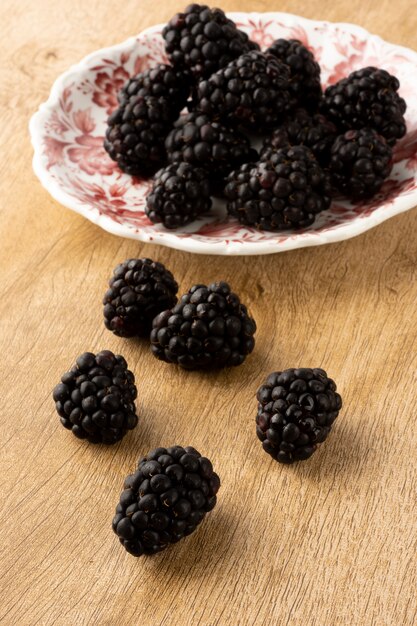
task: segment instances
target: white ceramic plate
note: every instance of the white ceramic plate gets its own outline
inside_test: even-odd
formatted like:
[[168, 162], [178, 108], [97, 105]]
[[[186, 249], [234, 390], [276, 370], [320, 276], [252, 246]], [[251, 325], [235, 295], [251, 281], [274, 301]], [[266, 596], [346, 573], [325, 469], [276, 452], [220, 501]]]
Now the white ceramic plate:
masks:
[[160, 62], [167, 62], [161, 35], [162, 25], [154, 26], [118, 45], [94, 52], [58, 78], [52, 88], [49, 98], [32, 117], [30, 129], [34, 151], [33, 167], [42, 184], [58, 202], [76, 211], [106, 230], [117, 235], [160, 244], [192, 252], [232, 255], [247, 254], [264, 254], [343, 240], [358, 235], [391, 217], [417, 205], [417, 54], [411, 50], [391, 44], [355, 25], [314, 21], [284, 13], [230, 13], [230, 17], [264, 48], [280, 37], [299, 39], [313, 51], [322, 68], [322, 79], [324, 87], [368, 64], [384, 68], [398, 77], [401, 84], [400, 93], [407, 101], [407, 134], [396, 147], [394, 169], [379, 194], [370, 201], [353, 204], [338, 201], [327, 211], [319, 215], [313, 226], [302, 230], [268, 233], [241, 226], [237, 221], [227, 219], [224, 206], [219, 201], [211, 214], [180, 230], [170, 231], [150, 222], [143, 211], [151, 181], [131, 177], [121, 172], [106, 154], [102, 145], [107, 116], [117, 105], [116, 94], [128, 77]]

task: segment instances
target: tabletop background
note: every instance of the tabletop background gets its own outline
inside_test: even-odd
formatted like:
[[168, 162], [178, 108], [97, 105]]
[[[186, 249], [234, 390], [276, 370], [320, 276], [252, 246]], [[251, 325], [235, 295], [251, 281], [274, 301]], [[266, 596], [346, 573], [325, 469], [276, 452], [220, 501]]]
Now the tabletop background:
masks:
[[[416, 387], [417, 211], [408, 212], [351, 241], [262, 257], [234, 258], [198, 256], [118, 238], [104, 232], [51, 199], [32, 173], [28, 121], [60, 73], [94, 49], [115, 44], [183, 8], [186, 2], [145, 0], [18, 0], [2, 0], [0, 51], [0, 222], [1, 478], [0, 623], [23, 626], [27, 624], [172, 625], [410, 625], [416, 623], [415, 512]], [[114, 265], [129, 257], [150, 256], [168, 265], [184, 291], [197, 282], [226, 279], [247, 303], [258, 324], [256, 350], [242, 367], [210, 374], [184, 372], [153, 359], [146, 341], [121, 340], [103, 328], [101, 298]], [[155, 447], [175, 444], [192, 445], [211, 458], [222, 479], [218, 505], [194, 535], [154, 558], [133, 559], [120, 545], [109, 527], [125, 475], [131, 471], [140, 455]], [[270, 371], [298, 366], [324, 367], [337, 382], [345, 405], [328, 440], [308, 462], [289, 467], [276, 464], [263, 452], [255, 435], [256, 389]], [[117, 446], [106, 448], [81, 443], [60, 426], [50, 391], [80, 352], [106, 348], [124, 354], [138, 381], [140, 425]], [[417, 12], [412, 12], [409, 0], [336, 0], [225, 1], [220, 4], [226, 10], [282, 10], [312, 18], [354, 22], [396, 43], [417, 48]]]

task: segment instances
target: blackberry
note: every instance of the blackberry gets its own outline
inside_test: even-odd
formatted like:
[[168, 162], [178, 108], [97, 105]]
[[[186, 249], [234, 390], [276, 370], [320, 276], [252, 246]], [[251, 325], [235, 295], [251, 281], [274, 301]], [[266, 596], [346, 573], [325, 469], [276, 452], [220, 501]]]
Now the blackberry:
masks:
[[286, 120], [280, 127], [273, 131], [272, 135], [265, 139], [260, 155], [261, 160], [268, 160], [273, 153], [282, 148], [286, 148], [292, 146], [303, 145], [310, 149], [322, 167], [327, 166], [330, 155], [330, 149], [337, 135], [337, 130], [334, 124], [322, 115], [318, 114], [309, 115], [304, 109], [298, 109], [291, 115]]
[[133, 373], [127, 369], [127, 364], [124, 358], [107, 350], [95, 354], [87, 352], [78, 357], [74, 366], [61, 377], [61, 382], [53, 389], [53, 398], [63, 426], [71, 431], [77, 437], [95, 443], [113, 444], [122, 439], [128, 430], [132, 430], [138, 424], [134, 401], [137, 396], [137, 390]]
[[193, 286], [180, 300], [175, 307], [159, 314], [154, 320], [151, 335], [151, 350], [158, 359], [177, 364], [186, 369], [211, 368], [219, 368], [240, 365], [253, 350], [255, 343], [254, 336], [256, 329], [255, 321], [249, 316], [247, 309], [240, 301], [239, 297], [231, 291], [230, 286], [224, 282], [217, 282], [207, 286], [200, 284]]
[[338, 136], [332, 147], [329, 168], [332, 184], [345, 196], [353, 200], [358, 200], [372, 197], [380, 188], [392, 169], [392, 149], [384, 138], [371, 129], [364, 128], [360, 130], [351, 130], [342, 135]]
[[205, 5], [191, 4], [181, 13], [174, 15], [165, 27], [163, 31], [166, 52], [173, 66], [179, 69], [189, 69], [197, 80], [207, 77], [247, 51], [260, 48], [257, 44], [249, 40], [248, 36], [237, 28], [233, 21], [227, 18], [224, 12], [219, 8], [211, 9]]
[[121, 543], [129, 553], [137, 557], [162, 551], [170, 544], [175, 543], [194, 532], [207, 513], [215, 507], [217, 499], [216, 495], [220, 486], [219, 476], [213, 471], [212, 463], [192, 447], [173, 446], [168, 448], [156, 448], [139, 461], [137, 470], [126, 478], [113, 521], [112, 526]]
[[122, 337], [143, 336], [148, 336], [152, 326], [152, 320], [159, 312], [175, 305], [177, 301], [178, 286], [171, 272], [166, 269], [164, 265], [147, 258], [127, 260], [116, 267], [103, 300], [105, 326], [115, 334]]
[[104, 147], [112, 159], [117, 162], [121, 170], [131, 175], [151, 175], [166, 161], [166, 155], [164, 145], [165, 139], [173, 123], [173, 112], [167, 99], [150, 96], [137, 95], [132, 97], [113, 112], [108, 119]]
[[314, 222], [316, 215], [330, 206], [330, 196], [328, 179], [310, 150], [303, 145], [279, 150], [272, 155], [268, 161], [262, 161], [257, 164], [245, 164], [228, 176], [225, 188], [225, 195], [228, 200], [227, 207], [228, 213], [244, 225], [253, 226], [261, 230], [271, 231], [309, 226]]
[[158, 98], [164, 98], [179, 111], [184, 107], [189, 96], [192, 80], [189, 72], [180, 72], [173, 69], [172, 66], [164, 64], [157, 64], [156, 66], [138, 74], [127, 81], [123, 87], [119, 92], [117, 97], [120, 104], [126, 104], [131, 97], [136, 96], [152, 96]]
[[287, 65], [290, 71], [290, 78], [289, 89], [296, 105], [306, 108], [310, 112], [316, 111], [320, 100], [322, 96], [322, 92], [320, 76], [321, 72], [319, 64], [316, 61], [312, 52], [305, 47], [302, 42], [296, 39], [277, 39], [267, 50], [268, 53], [272, 54]]
[[397, 140], [406, 134], [406, 126], [404, 116], [406, 109], [406, 102], [397, 94], [400, 84], [398, 79], [384, 70], [373, 67], [366, 67], [353, 73], [326, 89], [321, 105], [321, 111], [343, 131], [368, 127], [372, 128], [385, 137], [388, 143], [393, 147]]
[[207, 172], [201, 168], [194, 167], [186, 162], [172, 164], [158, 171], [154, 178], [152, 190], [147, 197], [146, 214], [153, 223], [162, 223], [167, 229], [174, 229], [187, 224], [210, 209], [212, 202], [210, 196], [210, 185]]
[[208, 79], [200, 82], [197, 89], [197, 109], [215, 119], [220, 119], [226, 122], [238, 124], [260, 131], [270, 128], [279, 123], [290, 109], [289, 74], [288, 67], [272, 55], [256, 51], [251, 51], [241, 56], [214, 74]]
[[233, 128], [227, 128], [218, 122], [210, 120], [208, 116], [197, 112], [193, 112], [179, 118], [166, 140], [165, 145], [169, 162], [176, 162], [184, 161], [195, 166], [204, 167], [210, 175], [211, 180], [217, 182], [228, 174], [234, 167], [257, 158], [257, 152], [250, 147], [250, 143], [247, 137]]
[[288, 464], [309, 458], [321, 443], [326, 439], [342, 405], [342, 398], [336, 391], [336, 383], [321, 369], [299, 368], [301, 369], [288, 369], [282, 372], [275, 372], [269, 375], [264, 385], [260, 387], [257, 393], [258, 405], [258, 413], [256, 419], [258, 437], [263, 443], [264, 450], [279, 462]]

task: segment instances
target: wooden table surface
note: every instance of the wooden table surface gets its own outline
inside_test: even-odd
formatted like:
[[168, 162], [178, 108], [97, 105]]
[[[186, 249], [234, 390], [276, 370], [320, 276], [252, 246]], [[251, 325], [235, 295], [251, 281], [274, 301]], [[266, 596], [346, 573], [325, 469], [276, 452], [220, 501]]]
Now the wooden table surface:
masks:
[[[89, 52], [120, 41], [152, 24], [163, 21], [185, 5], [180, 1], [116, 0], [6, 0], [2, 2], [0, 50], [1, 226], [0, 338], [1, 360], [1, 479], [0, 623], [10, 625], [228, 625], [407, 625], [416, 624], [415, 507], [417, 210], [408, 212], [355, 239], [338, 244], [261, 257], [235, 258], [197, 256], [114, 237], [54, 202], [32, 174], [28, 119], [48, 94], [54, 78]], [[183, 372], [153, 359], [146, 341], [127, 341], [112, 336], [103, 326], [101, 299], [113, 267], [121, 260], [148, 255], [170, 267], [184, 291], [197, 282], [227, 279], [249, 306], [258, 323], [256, 350], [242, 367], [211, 374]], [[131, 471], [139, 455], [157, 446], [176, 444], [193, 445], [211, 458], [223, 481], [218, 505], [194, 535], [154, 558], [134, 559], [123, 550], [109, 527], [125, 475]], [[336, 379], [345, 404], [329, 439], [309, 461], [289, 468], [275, 463], [263, 452], [255, 435], [256, 389], [270, 371], [297, 366], [322, 366]], [[123, 353], [138, 379], [140, 425], [117, 446], [106, 448], [80, 442], [60, 426], [50, 391], [80, 352], [105, 348]], [[355, 22], [397, 43], [417, 48], [417, 14], [407, 0], [299, 1], [225, 0], [222, 6], [229, 10], [284, 10], [314, 18]]]

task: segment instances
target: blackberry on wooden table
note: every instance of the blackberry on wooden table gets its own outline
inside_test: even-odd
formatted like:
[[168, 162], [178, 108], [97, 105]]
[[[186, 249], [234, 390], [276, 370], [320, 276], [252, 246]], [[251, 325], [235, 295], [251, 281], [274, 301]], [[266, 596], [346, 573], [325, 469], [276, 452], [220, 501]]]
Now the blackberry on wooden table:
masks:
[[322, 368], [297, 368], [271, 373], [257, 392], [258, 410], [256, 421], [256, 431], [265, 451], [277, 461], [288, 464], [308, 459], [322, 442], [326, 439], [342, 405], [342, 398], [337, 392], [335, 383]]
[[128, 430], [132, 430], [137, 425], [138, 421], [134, 402], [137, 396], [137, 390], [133, 373], [127, 367], [127, 363], [122, 356], [113, 354], [110, 350], [104, 350], [96, 354], [86, 352], [78, 357], [74, 366], [61, 377], [61, 382], [53, 389], [53, 397], [62, 425], [80, 439], [86, 439], [93, 443], [113, 444], [122, 439]]
[[128, 259], [116, 267], [103, 300], [104, 308], [104, 319], [106, 327], [120, 337], [149, 336], [153, 318], [160, 312], [175, 305], [177, 301], [176, 295], [178, 286], [171, 272], [161, 263], [156, 262], [148, 258]]
[[175, 543], [194, 532], [209, 511], [215, 507], [217, 499], [216, 495], [220, 487], [220, 479], [213, 469], [212, 463], [192, 447], [177, 446], [165, 448], [161, 447], [151, 451], [139, 461], [137, 470], [126, 478], [124, 485], [112, 524], [113, 530], [126, 550], [134, 556], [154, 554], [163, 550], [170, 544]]
[[151, 335], [151, 350], [158, 359], [177, 364], [186, 369], [218, 368], [241, 365], [254, 348], [256, 324], [249, 314], [246, 306], [241, 303], [239, 298], [224, 281], [207, 285], [200, 284], [193, 286], [179, 301], [175, 307], [159, 314], [154, 320]]

